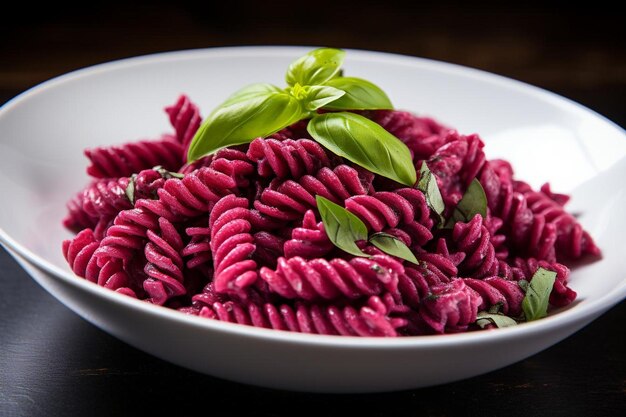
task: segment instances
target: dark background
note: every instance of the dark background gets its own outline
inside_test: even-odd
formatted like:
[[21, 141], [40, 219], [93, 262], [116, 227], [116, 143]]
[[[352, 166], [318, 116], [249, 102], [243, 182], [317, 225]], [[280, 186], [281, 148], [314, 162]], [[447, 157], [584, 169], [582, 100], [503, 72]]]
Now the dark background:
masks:
[[[566, 3], [527, 3], [512, 5], [507, 2], [464, 2], [334, 1], [320, 0], [313, 2], [206, 2], [202, 5], [180, 2], [123, 3], [94, 1], [79, 7], [66, 7], [53, 1], [40, 7], [24, 1], [13, 5], [17, 11], [0, 13], [0, 104], [33, 85], [71, 70], [119, 58], [178, 49], [257, 44], [315, 45], [378, 50], [431, 58], [487, 70], [543, 87], [579, 102], [603, 114], [623, 126], [626, 122], [625, 99], [626, 83], [625, 16], [601, 2], [585, 2], [581, 7]], [[38, 416], [171, 414], [176, 415], [215, 414], [220, 406], [236, 414], [278, 416], [306, 414], [343, 415], [347, 412], [362, 415], [489, 415], [529, 416], [542, 415], [594, 416], [619, 415], [626, 412], [625, 307], [624, 303], [569, 339], [525, 361], [481, 377], [437, 387], [391, 394], [338, 396], [287, 393], [229, 383], [173, 366], [133, 349], [88, 324], [44, 292], [0, 248], [0, 416]]]

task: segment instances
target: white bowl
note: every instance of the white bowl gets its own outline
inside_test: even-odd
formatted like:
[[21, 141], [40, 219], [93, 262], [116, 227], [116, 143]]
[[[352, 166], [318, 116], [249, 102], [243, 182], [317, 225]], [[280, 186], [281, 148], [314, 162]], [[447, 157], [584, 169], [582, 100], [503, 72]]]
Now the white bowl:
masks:
[[287, 64], [310, 48], [272, 47], [243, 47], [168, 53], [125, 60], [88, 68], [51, 80], [13, 99], [0, 110], [0, 240], [36, 281], [63, 303], [100, 328], [138, 348], [179, 365], [222, 378], [269, 387], [320, 392], [370, 392], [414, 388], [454, 381], [500, 368], [537, 353], [577, 331], [624, 298], [626, 294], [626, 254], [624, 250], [626, 191], [625, 133], [620, 128], [586, 108], [535, 87], [476, 70], [427, 60], [365, 51], [348, 51], [345, 67], [348, 74], [373, 80], [387, 91], [397, 107], [434, 116], [465, 133], [478, 132], [484, 137], [488, 157], [504, 157], [512, 161], [519, 176], [536, 186], [549, 179], [558, 191], [573, 191], [572, 207], [604, 252], [604, 260], [574, 269], [570, 283], [580, 296], [574, 305], [545, 319], [508, 329], [452, 335], [381, 339], [305, 335], [248, 327], [189, 316], [120, 295], [73, 276], [61, 255], [61, 241], [71, 235], [60, 226], [67, 199], [85, 183], [83, 148], [156, 135], [169, 129], [161, 109], [184, 91], [199, 103], [205, 114], [241, 85], [256, 82], [273, 82], [280, 85]]

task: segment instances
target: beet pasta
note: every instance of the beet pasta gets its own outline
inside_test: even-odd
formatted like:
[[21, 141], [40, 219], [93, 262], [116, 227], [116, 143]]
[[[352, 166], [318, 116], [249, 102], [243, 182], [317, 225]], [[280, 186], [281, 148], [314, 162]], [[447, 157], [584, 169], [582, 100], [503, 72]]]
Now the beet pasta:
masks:
[[[68, 214], [63, 224], [77, 235], [63, 243], [62, 251], [72, 271], [78, 276], [119, 293], [204, 318], [285, 331], [346, 336], [410, 336], [479, 330], [477, 314], [485, 311], [521, 318], [527, 283], [540, 268], [557, 274], [548, 299], [552, 307], [568, 306], [577, 295], [568, 285], [570, 262], [585, 257], [599, 257], [601, 252], [574, 216], [565, 211], [568, 196], [553, 192], [548, 183], [538, 190], [517, 179], [509, 162], [485, 158], [484, 143], [477, 134], [464, 135], [432, 119], [397, 110], [370, 110], [353, 112], [375, 122], [404, 143], [418, 173], [423, 162], [432, 175], [444, 203], [441, 213], [436, 212], [430, 197], [420, 184], [409, 186], [381, 176], [332, 152], [309, 135], [306, 119], [249, 143], [224, 147], [208, 156], [187, 162], [188, 151], [202, 123], [199, 107], [184, 95], [165, 109], [173, 130], [159, 138], [85, 150], [91, 182], [68, 202]], [[324, 223], [317, 199], [326, 198], [365, 225], [367, 236], [354, 241], [354, 253], [342, 249], [336, 242], [336, 230]], [[470, 184], [477, 181], [484, 191], [485, 212], [462, 219], [457, 216]], [[410, 249], [414, 262], [374, 244], [373, 235], [381, 235]]]

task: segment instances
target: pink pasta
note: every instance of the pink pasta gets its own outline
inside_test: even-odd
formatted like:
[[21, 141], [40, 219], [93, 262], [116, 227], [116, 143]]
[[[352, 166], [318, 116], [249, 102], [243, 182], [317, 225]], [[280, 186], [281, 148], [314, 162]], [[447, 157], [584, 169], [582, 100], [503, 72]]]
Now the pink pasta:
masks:
[[182, 238], [171, 222], [162, 217], [158, 219], [159, 233], [152, 230], [147, 231], [148, 241], [144, 249], [145, 257], [147, 262], [144, 270], [148, 278], [143, 283], [143, 287], [148, 295], [148, 300], [154, 304], [163, 305], [170, 298], [184, 295], [186, 291], [184, 286], [183, 263], [181, 252], [183, 245]]
[[131, 142], [123, 145], [90, 149], [85, 150], [85, 154], [92, 164], [87, 167], [87, 174], [97, 178], [108, 178], [129, 176], [142, 170], [151, 168], [155, 166], [161, 166], [170, 171], [176, 171], [182, 166], [184, 149], [182, 145], [176, 141], [169, 135], [164, 135], [160, 140], [144, 140], [136, 142]]
[[168, 114], [170, 122], [174, 128], [177, 141], [183, 145], [183, 149], [187, 149], [196, 132], [200, 126], [202, 119], [200, 115], [199, 108], [185, 95], [181, 95], [175, 104], [172, 105], [165, 108], [165, 112]]
[[398, 275], [404, 272], [402, 264], [388, 255], [374, 255], [371, 259], [356, 257], [349, 261], [339, 258], [328, 260], [321, 258], [307, 260], [297, 256], [287, 259], [283, 257], [279, 258], [277, 269], [261, 268], [260, 276], [267, 284], [270, 290], [288, 299], [295, 299], [314, 300], [319, 298], [326, 299], [334, 299], [341, 296], [353, 299], [363, 295], [371, 295], [380, 294], [383, 290], [393, 292], [397, 290]]
[[418, 190], [410, 188], [402, 188], [392, 192], [388, 191], [377, 192], [371, 195], [358, 195], [347, 198], [344, 203], [347, 210], [360, 217], [369, 228], [375, 232], [399, 230], [404, 231], [408, 242], [404, 242], [409, 246], [414, 245], [421, 246], [431, 240], [433, 236], [430, 230], [434, 224], [430, 216], [430, 210], [427, 205], [423, 193]]
[[352, 336], [383, 336], [392, 337], [398, 335], [398, 329], [407, 326], [407, 319], [400, 317], [395, 317], [391, 315], [393, 308], [386, 304], [380, 297], [372, 296], [362, 305], [356, 305], [340, 306], [299, 302], [292, 306], [284, 304], [242, 302], [238, 301], [214, 302], [202, 307], [197, 311], [189, 308], [185, 312], [217, 320], [279, 330], [284, 330], [303, 333]]
[[313, 174], [319, 170], [322, 166], [328, 166], [330, 162], [325, 150], [320, 145], [313, 141], [308, 139], [297, 139], [299, 140], [286, 139], [282, 141], [274, 139], [264, 139], [260, 138], [255, 140], [251, 143], [248, 151], [248, 155], [250, 159], [258, 164], [258, 171], [260, 175], [265, 177], [274, 176], [280, 178], [288, 177], [297, 179], [305, 174]]
[[[357, 112], [386, 128], [407, 146], [418, 171], [424, 161], [434, 175], [444, 200], [444, 217], [448, 220], [474, 178], [479, 181], [486, 195], [486, 216], [477, 214], [442, 228], [427, 196], [416, 186], [405, 186], [371, 172], [327, 150], [308, 134], [306, 118], [265, 138], [257, 138], [246, 144], [223, 148], [213, 154], [187, 163], [187, 150], [202, 121], [199, 108], [184, 94], [172, 105], [165, 109], [173, 130], [160, 138], [86, 150], [92, 181], [69, 201], [65, 226], [78, 234], [62, 243], [63, 254], [74, 274], [98, 285], [141, 300], [204, 318], [285, 331], [346, 336], [390, 337], [475, 331], [479, 311], [497, 312], [517, 319], [523, 315], [524, 280], [529, 281], [540, 267], [557, 273], [549, 301], [552, 307], [568, 306], [577, 296], [569, 286], [569, 261], [600, 256], [600, 251], [578, 220], [564, 209], [569, 197], [553, 191], [547, 183], [538, 190], [517, 179], [508, 161], [487, 159], [479, 135], [463, 135], [431, 119], [395, 110]], [[418, 264], [387, 254], [366, 240], [355, 242], [365, 256], [355, 256], [336, 247], [316, 205], [318, 195], [338, 204], [363, 222], [369, 235], [380, 232], [393, 236], [409, 248]]]
[[292, 258], [298, 256], [306, 259], [323, 258], [333, 250], [334, 246], [327, 236], [322, 222], [317, 222], [315, 218], [315, 214], [313, 210], [308, 210], [304, 216], [302, 225], [293, 229], [291, 233], [291, 238], [285, 242], [283, 250], [286, 258]]

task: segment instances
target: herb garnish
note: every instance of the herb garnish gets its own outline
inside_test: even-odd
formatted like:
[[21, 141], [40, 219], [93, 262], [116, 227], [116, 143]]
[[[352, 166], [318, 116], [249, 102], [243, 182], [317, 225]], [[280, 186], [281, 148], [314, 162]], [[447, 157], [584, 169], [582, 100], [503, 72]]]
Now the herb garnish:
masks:
[[540, 267], [535, 273], [528, 284], [525, 297], [522, 302], [522, 306], [526, 321], [531, 321], [543, 318], [547, 316], [547, 310], [549, 301], [549, 297], [555, 281], [557, 273]]
[[402, 142], [388, 132], [380, 125], [360, 115], [347, 112], [321, 114], [315, 117], [308, 123], [308, 131], [315, 140], [334, 153], [351, 161], [375, 173], [411, 187], [416, 181], [416, 173], [409, 150]]
[[356, 256], [369, 256], [360, 250], [356, 244], [357, 241], [367, 240], [367, 227], [357, 216], [338, 205], [323, 197], [318, 195], [316, 198], [317, 205], [326, 233], [333, 244], [344, 251]]
[[445, 204], [437, 184], [436, 177], [430, 170], [425, 160], [420, 169], [420, 177], [417, 186], [418, 189], [424, 193], [427, 204], [436, 215], [438, 220], [437, 226], [443, 226], [445, 219], [443, 214], [445, 210]]
[[369, 242], [381, 250], [386, 253], [411, 262], [417, 265], [419, 263], [412, 251], [401, 240], [396, 237], [386, 233], [380, 232], [374, 234], [369, 238]]
[[[133, 173], [130, 177], [127, 185], [125, 189], [125, 195], [131, 204], [134, 205], [136, 197], [135, 195], [137, 174]], [[152, 168], [155, 171], [160, 174], [162, 178], [167, 179], [175, 178], [180, 179], [184, 178], [184, 174], [180, 173], [174, 172], [169, 171], [159, 165]]]
[[317, 110], [362, 110], [393, 109], [390, 100], [381, 89], [369, 81], [353, 77], [344, 77], [340, 69], [346, 53], [340, 49], [321, 48], [310, 52], [292, 63], [287, 70], [286, 79], [288, 86], [282, 89], [270, 84], [255, 84], [244, 88], [235, 93], [209, 115], [192, 140], [188, 153], [188, 161], [193, 161], [225, 147], [248, 143], [258, 137], [266, 137], [302, 119], [311, 118], [307, 129], [314, 139], [331, 151], [375, 173], [411, 187], [417, 177], [408, 148], [397, 138], [369, 119], [354, 113], [345, 112], [318, 114]]
[[546, 317], [549, 302], [549, 298], [556, 278], [557, 273], [539, 267], [532, 277], [530, 281], [522, 280], [518, 282], [520, 286], [526, 293], [522, 303], [523, 316], [515, 318], [509, 317], [498, 312], [499, 306], [494, 306], [488, 311], [483, 311], [478, 313], [476, 323], [479, 327], [483, 328], [492, 322], [498, 328], [514, 326], [519, 322], [528, 322], [540, 319]]
[[451, 216], [448, 220], [445, 226], [447, 228], [452, 228], [456, 222], [468, 222], [472, 220], [476, 214], [480, 214], [485, 220], [487, 215], [487, 201], [485, 192], [481, 184], [475, 177], [461, 199], [455, 208]]
[[[367, 227], [363, 221], [343, 207], [317, 194], [316, 199], [317, 205], [326, 233], [333, 244], [340, 249], [355, 256], [366, 257], [371, 256], [361, 251], [355, 242], [368, 240]], [[400, 239], [386, 233], [374, 233], [369, 239], [370, 243], [386, 253], [413, 263], [418, 264], [418, 261], [410, 250]]]
[[491, 313], [484, 311], [477, 313], [477, 318], [476, 323], [479, 327], [483, 328], [489, 324], [493, 324], [500, 328], [509, 327], [517, 325], [517, 322], [512, 318], [502, 314], [496, 313]]

